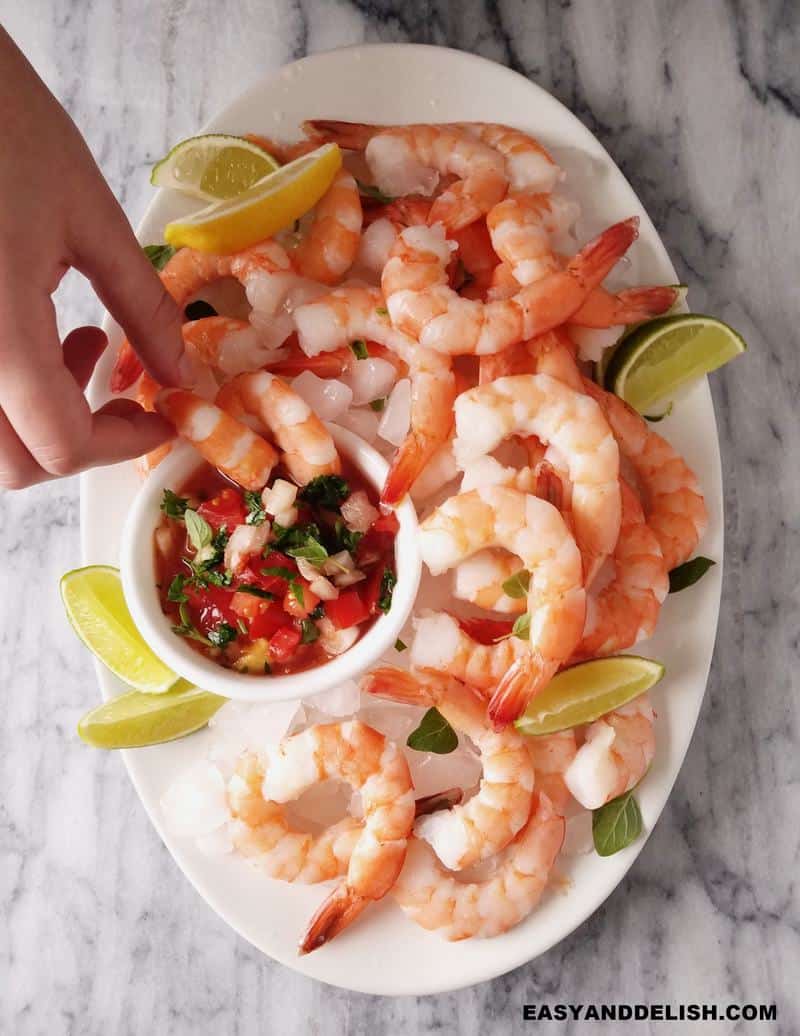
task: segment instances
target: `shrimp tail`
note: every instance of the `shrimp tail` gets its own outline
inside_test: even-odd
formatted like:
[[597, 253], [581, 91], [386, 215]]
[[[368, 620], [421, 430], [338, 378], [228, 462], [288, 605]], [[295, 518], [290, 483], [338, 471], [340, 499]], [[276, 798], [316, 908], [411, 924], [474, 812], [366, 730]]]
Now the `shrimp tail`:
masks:
[[370, 902], [368, 898], [359, 895], [346, 884], [342, 884], [325, 899], [313, 916], [299, 944], [298, 953], [302, 955], [312, 952], [331, 940], [353, 922]]
[[390, 506], [398, 504], [410, 490], [415, 481], [440, 444], [412, 433], [405, 440], [398, 450], [392, 462], [381, 496], [381, 503]]
[[616, 316], [618, 323], [631, 324], [664, 313], [674, 304], [678, 296], [678, 288], [669, 286], [654, 286], [635, 288], [620, 292], [617, 297], [619, 306]]
[[540, 498], [546, 500], [563, 513], [564, 509], [564, 486], [561, 477], [549, 462], [542, 459], [536, 466], [535, 471], [536, 482], [535, 487], [535, 493]]
[[294, 343], [290, 347], [287, 355], [282, 359], [268, 365], [268, 369], [273, 373], [283, 377], [294, 377], [306, 371], [310, 371], [321, 378], [337, 378], [347, 369], [349, 348], [341, 348], [328, 352], [323, 352], [309, 358], [300, 348], [298, 344]]
[[634, 216], [613, 225], [605, 230], [597, 237], [586, 245], [568, 264], [567, 269], [579, 278], [589, 290], [599, 285], [638, 236], [639, 218]]
[[376, 669], [366, 675], [363, 680], [361, 686], [365, 692], [374, 696], [412, 705], [426, 706], [430, 703], [420, 680], [407, 671], [392, 666], [384, 666]]
[[342, 148], [349, 150], [362, 151], [372, 137], [384, 129], [383, 125], [358, 123], [337, 120], [315, 119], [303, 121], [302, 128], [307, 135], [320, 143], [336, 143]]
[[143, 371], [142, 363], [126, 338], [122, 344], [117, 355], [110, 377], [110, 392], [115, 393], [120, 393], [131, 387]]
[[495, 730], [500, 730], [518, 718], [524, 711], [536, 688], [535, 676], [530, 656], [524, 656], [517, 659], [509, 668], [498, 684], [489, 702], [488, 709], [488, 716]]

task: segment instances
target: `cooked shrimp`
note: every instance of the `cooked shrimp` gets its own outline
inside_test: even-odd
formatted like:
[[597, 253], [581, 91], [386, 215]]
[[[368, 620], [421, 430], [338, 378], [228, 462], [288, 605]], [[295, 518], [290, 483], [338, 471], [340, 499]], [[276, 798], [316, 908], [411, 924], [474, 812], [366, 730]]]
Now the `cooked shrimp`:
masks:
[[395, 327], [419, 341], [422, 346], [455, 355], [497, 353], [524, 339], [533, 337], [561, 324], [575, 312], [591, 290], [599, 284], [637, 236], [637, 219], [633, 218], [609, 228], [574, 257], [566, 267], [522, 288], [514, 297], [487, 302], [460, 297], [448, 284], [447, 269], [451, 250], [441, 226], [405, 228], [400, 234], [382, 275], [382, 286], [390, 316]]
[[379, 188], [388, 195], [433, 194], [442, 176], [458, 178], [437, 196], [429, 212], [429, 221], [442, 223], [449, 228], [458, 229], [477, 219], [503, 198], [508, 182], [505, 170], [506, 162], [499, 150], [486, 145], [474, 134], [453, 126], [424, 124], [387, 127], [319, 120], [306, 123], [319, 138], [339, 143], [341, 147], [363, 149], [367, 162]]
[[336, 283], [352, 265], [358, 250], [362, 224], [362, 209], [358, 187], [352, 175], [345, 170], [341, 170], [326, 193], [315, 208], [311, 225], [296, 248], [290, 251], [290, 257], [295, 268], [302, 276], [330, 285]]
[[561, 269], [562, 263], [551, 247], [551, 234], [567, 229], [580, 214], [577, 204], [557, 195], [545, 194], [513, 194], [504, 199], [487, 214], [486, 223], [494, 250], [502, 261], [506, 263], [515, 281], [520, 285], [527, 285]]
[[484, 143], [504, 155], [510, 187], [513, 191], [549, 192], [565, 175], [541, 143], [530, 135], [520, 130], [501, 124], [473, 122], [453, 124], [458, 128], [475, 135]]
[[173, 424], [178, 434], [191, 443], [205, 459], [245, 489], [260, 490], [265, 486], [280, 455], [269, 442], [220, 408], [188, 391], [180, 389], [162, 389], [155, 399], [155, 409]]
[[504, 852], [498, 867], [491, 876], [482, 881], [463, 882], [455, 875], [446, 871], [427, 844], [416, 838], [410, 841], [406, 863], [394, 889], [394, 896], [406, 915], [425, 929], [438, 931], [445, 939], [453, 941], [473, 937], [491, 937], [507, 931], [528, 916], [536, 906], [547, 884], [551, 869], [563, 843], [566, 823], [544, 793], [534, 793], [535, 804], [527, 823]]
[[533, 435], [558, 449], [568, 470], [571, 483], [571, 516], [577, 542], [584, 560], [587, 587], [615, 545], [620, 523], [619, 454], [616, 442], [599, 406], [591, 399], [549, 375], [539, 374], [505, 377], [462, 393], [455, 403], [456, 431], [454, 446], [457, 461], [462, 467], [471, 460], [490, 453], [507, 437], [518, 434]]
[[203, 318], [185, 323], [182, 328], [183, 343], [187, 354], [200, 364], [218, 369], [228, 376], [259, 369], [270, 364], [277, 358], [283, 357], [284, 353], [275, 347], [274, 343], [265, 338], [249, 321], [218, 315]]
[[625, 481], [621, 481], [622, 516], [618, 540], [611, 558], [615, 575], [596, 595], [590, 591], [587, 600], [587, 614], [583, 637], [574, 654], [572, 662], [618, 652], [652, 635], [655, 629], [661, 605], [669, 589], [667, 570], [657, 537], [647, 524], [638, 497]]
[[511, 667], [528, 655], [529, 647], [525, 640], [510, 635], [508, 626], [504, 627], [502, 638], [488, 644], [478, 641], [462, 629], [458, 621], [448, 613], [438, 611], [414, 619], [415, 632], [410, 651], [411, 664], [420, 669], [428, 669], [446, 673], [487, 694], [493, 691]]
[[403, 865], [415, 815], [413, 787], [407, 763], [402, 752], [381, 734], [357, 720], [313, 726], [264, 750], [262, 795], [269, 802], [284, 803], [294, 800], [317, 782], [332, 778], [344, 781], [361, 794], [364, 816], [358, 840], [352, 849], [345, 879], [324, 901], [314, 915], [300, 944], [300, 953], [310, 952], [329, 941], [354, 920], [370, 902], [382, 898], [394, 883]]
[[[142, 371], [137, 383], [134, 398], [144, 410], [152, 413], [155, 409], [155, 401], [161, 387], [146, 371]], [[167, 442], [135, 460], [136, 468], [142, 478], [146, 477], [168, 454], [172, 448], [172, 442]]]
[[575, 648], [583, 629], [585, 614], [585, 596], [580, 555], [574, 539], [558, 510], [547, 502], [510, 488], [494, 486], [457, 495], [446, 500], [420, 525], [419, 540], [421, 556], [433, 575], [441, 574], [484, 547], [502, 546], [518, 556], [530, 574], [527, 602], [530, 628], [527, 653], [516, 660], [499, 682], [489, 703], [489, 715], [495, 726], [500, 727], [516, 718], [535, 694], [542, 689]]
[[[321, 378], [337, 378], [353, 370], [361, 361], [350, 347], [343, 347], [330, 352], [322, 352], [309, 358], [294, 340], [288, 343], [282, 350], [282, 355], [268, 365], [271, 372], [284, 377], [294, 377], [305, 371], [310, 371]], [[408, 366], [397, 353], [374, 341], [365, 341], [369, 357], [385, 360], [395, 367], [399, 378], [408, 375]]]
[[564, 775], [566, 786], [577, 801], [587, 809], [595, 809], [634, 787], [646, 773], [655, 754], [654, 713], [646, 694], [590, 724], [586, 729], [584, 742]]
[[472, 603], [484, 609], [496, 611], [507, 614], [519, 614], [527, 610], [527, 603], [525, 597], [512, 598], [507, 595], [502, 587], [504, 583], [524, 568], [519, 558], [501, 548], [490, 548], [478, 552], [456, 566], [453, 593], [457, 599]]
[[309, 884], [340, 877], [346, 873], [354, 849], [362, 833], [363, 824], [353, 817], [347, 817], [316, 835], [292, 830], [283, 805], [265, 798], [262, 789], [265, 774], [263, 765], [256, 755], [249, 752], [240, 758], [236, 770], [227, 787], [228, 803], [236, 822], [233, 826], [233, 840], [235, 849], [270, 877], [285, 881]]
[[240, 374], [221, 388], [216, 402], [224, 411], [239, 419], [246, 415], [256, 417], [271, 434], [281, 451], [281, 459], [292, 477], [301, 486], [316, 476], [341, 473], [341, 462], [332, 437], [323, 423], [302, 398], [281, 379], [266, 371]]
[[563, 815], [571, 798], [571, 794], [565, 782], [565, 775], [575, 758], [577, 750], [575, 731], [570, 729], [549, 735], [526, 736], [525, 740], [534, 766], [536, 790], [546, 795], [559, 815]]
[[671, 445], [649, 427], [643, 418], [618, 397], [601, 389], [585, 378], [584, 389], [601, 407], [625, 457], [629, 460], [635, 472], [647, 523], [657, 537], [668, 571], [690, 558], [707, 526], [708, 514], [695, 474]]
[[309, 357], [343, 348], [358, 340], [375, 341], [399, 353], [415, 344], [392, 326], [383, 296], [378, 288], [354, 285], [348, 285], [334, 290], [311, 302], [299, 306], [294, 312], [294, 316], [300, 348]]
[[525, 739], [510, 727], [498, 733], [491, 731], [487, 725], [485, 703], [477, 693], [452, 677], [430, 673], [413, 674], [391, 667], [381, 667], [369, 673], [362, 682], [362, 688], [368, 693], [404, 703], [436, 708], [453, 727], [472, 741], [480, 753], [483, 775], [478, 792], [464, 804], [417, 819], [414, 831], [416, 836], [428, 842], [447, 868], [459, 870], [495, 854], [504, 848], [524, 825], [530, 813], [534, 778], [533, 767]]

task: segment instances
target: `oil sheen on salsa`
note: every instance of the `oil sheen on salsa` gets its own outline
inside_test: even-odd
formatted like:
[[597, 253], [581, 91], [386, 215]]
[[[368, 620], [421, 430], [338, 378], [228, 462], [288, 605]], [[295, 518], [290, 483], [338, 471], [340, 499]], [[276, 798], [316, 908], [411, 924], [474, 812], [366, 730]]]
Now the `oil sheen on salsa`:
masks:
[[[282, 525], [264, 506], [261, 494], [245, 492], [206, 463], [197, 469], [184, 485], [164, 493], [161, 519], [154, 538], [156, 570], [161, 603], [176, 635], [184, 637], [194, 649], [224, 667], [255, 674], [287, 674], [317, 666], [350, 647], [389, 608], [396, 579], [394, 545], [398, 524], [393, 513], [380, 513], [373, 488], [345, 461], [342, 476], [324, 476], [299, 489], [292, 507], [277, 517], [292, 516], [291, 524]], [[237, 556], [235, 569], [227, 568], [226, 548], [238, 527], [247, 527], [234, 542], [267, 537], [267, 542], [255, 552]], [[278, 472], [270, 487], [283, 476]]]

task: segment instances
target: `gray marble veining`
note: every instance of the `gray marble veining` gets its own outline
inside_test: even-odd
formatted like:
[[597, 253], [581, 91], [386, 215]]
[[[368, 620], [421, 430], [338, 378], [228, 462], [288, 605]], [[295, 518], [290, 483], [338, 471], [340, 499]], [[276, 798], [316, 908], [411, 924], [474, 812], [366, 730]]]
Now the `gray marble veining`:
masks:
[[[226, 1034], [523, 1033], [523, 1002], [777, 1002], [776, 1024], [705, 1024], [702, 1032], [800, 1032], [800, 906], [798, 902], [798, 558], [800, 554], [800, 426], [794, 409], [800, 386], [797, 286], [800, 154], [800, 9], [796, 4], [737, 0], [617, 2], [352, 2], [135, 0], [0, 0], [3, 22], [74, 117], [134, 223], [147, 203], [147, 166], [263, 72], [304, 54], [359, 41], [412, 41], [451, 45], [504, 62], [550, 90], [573, 110], [612, 152], [647, 207], [691, 293], [693, 308], [715, 313], [737, 326], [751, 345], [748, 357], [713, 378], [726, 485], [726, 563], [722, 613], [710, 685], [694, 741], [665, 813], [626, 881], [589, 922], [541, 959], [500, 979], [453, 995], [400, 1001], [350, 995], [314, 983], [264, 959], [217, 918], [183, 879], [147, 821], [118, 758], [83, 748], [73, 734], [76, 719], [97, 696], [90, 661], [63, 620], [56, 587], [59, 573], [79, 562], [77, 482], [71, 480], [0, 498], [3, 588], [0, 603], [0, 1032], [14, 1036], [170, 1036]], [[99, 306], [78, 276], [69, 275], [57, 294], [62, 327], [99, 319]], [[535, 1031], [566, 1034], [596, 1027], [555, 1021]], [[619, 1032], [683, 1032], [687, 1026], [619, 1026]]]

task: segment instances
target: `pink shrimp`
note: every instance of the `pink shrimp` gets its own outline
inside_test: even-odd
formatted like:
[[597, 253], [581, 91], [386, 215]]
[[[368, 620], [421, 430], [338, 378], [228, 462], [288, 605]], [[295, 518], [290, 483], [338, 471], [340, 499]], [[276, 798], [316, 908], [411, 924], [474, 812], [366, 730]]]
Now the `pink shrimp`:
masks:
[[572, 796], [565, 780], [565, 776], [577, 753], [576, 731], [569, 729], [551, 735], [527, 736], [526, 742], [534, 766], [536, 790], [547, 795], [558, 815], [563, 815]]
[[274, 447], [262, 437], [215, 405], [183, 389], [161, 389], [155, 400], [155, 409], [173, 424], [178, 434], [191, 443], [205, 459], [246, 489], [259, 490], [265, 486], [279, 457]]
[[362, 224], [362, 209], [358, 187], [352, 175], [345, 170], [341, 170], [326, 193], [315, 208], [311, 225], [298, 245], [289, 254], [295, 269], [304, 277], [329, 285], [335, 284], [352, 265], [358, 249]]
[[620, 450], [630, 462], [635, 472], [647, 522], [657, 538], [668, 571], [690, 558], [707, 526], [708, 514], [695, 474], [671, 445], [648, 426], [645, 419], [618, 397], [603, 390], [588, 379], [584, 379], [584, 389], [601, 407], [620, 446]]
[[610, 228], [588, 245], [562, 270], [551, 274], [523, 288], [513, 297], [486, 303], [461, 297], [449, 286], [446, 272], [451, 250], [441, 227], [409, 227], [400, 233], [383, 272], [382, 286], [390, 316], [395, 327], [419, 341], [421, 346], [452, 355], [497, 353], [522, 340], [545, 332], [566, 321], [579, 307], [590, 291], [600, 283], [636, 237], [638, 220], [634, 217]]
[[561, 269], [562, 263], [551, 247], [551, 235], [556, 231], [566, 229], [578, 216], [578, 206], [565, 199], [548, 194], [513, 194], [504, 199], [487, 214], [486, 223], [494, 250], [507, 267], [518, 285], [527, 285]]

